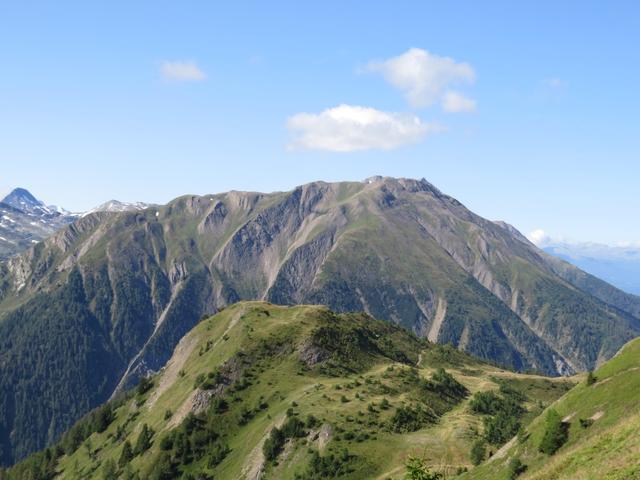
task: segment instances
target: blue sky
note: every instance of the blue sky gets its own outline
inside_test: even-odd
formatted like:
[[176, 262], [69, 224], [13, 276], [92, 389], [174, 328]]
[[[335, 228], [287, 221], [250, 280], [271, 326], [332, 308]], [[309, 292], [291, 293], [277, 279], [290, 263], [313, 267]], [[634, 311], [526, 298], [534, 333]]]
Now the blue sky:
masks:
[[202, 194], [230, 190], [286, 190], [311, 180], [359, 180], [372, 175], [424, 177], [484, 217], [507, 220], [525, 232], [541, 229], [554, 236], [610, 243], [639, 240], [640, 112], [640, 5], [636, 2], [474, 2], [273, 2], [4, 2], [0, 6], [0, 192], [22, 185], [47, 202], [84, 211], [110, 198], [162, 202], [186, 193]]

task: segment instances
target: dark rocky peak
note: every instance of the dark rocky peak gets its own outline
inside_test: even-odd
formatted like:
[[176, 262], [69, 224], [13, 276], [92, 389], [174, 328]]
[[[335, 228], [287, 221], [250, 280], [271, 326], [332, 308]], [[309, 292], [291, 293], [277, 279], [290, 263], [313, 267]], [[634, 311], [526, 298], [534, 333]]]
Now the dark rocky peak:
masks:
[[30, 212], [36, 209], [46, 208], [44, 203], [35, 198], [29, 191], [23, 188], [16, 188], [1, 201], [11, 206], [24, 212]]

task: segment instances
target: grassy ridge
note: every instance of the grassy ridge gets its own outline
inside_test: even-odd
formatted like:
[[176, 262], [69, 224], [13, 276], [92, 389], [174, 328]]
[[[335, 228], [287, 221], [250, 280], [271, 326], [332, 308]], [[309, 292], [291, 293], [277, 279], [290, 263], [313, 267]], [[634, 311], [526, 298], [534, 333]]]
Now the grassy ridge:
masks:
[[[539, 409], [538, 403], [555, 400], [566, 388], [566, 381], [511, 373], [474, 359], [448, 346], [435, 346], [391, 324], [374, 320], [363, 314], [335, 314], [320, 306], [280, 307], [261, 302], [246, 302], [234, 305], [197, 325], [179, 344], [169, 364], [146, 385], [114, 404], [102, 431], [96, 431], [69, 448], [67, 435], [58, 447], [50, 450], [51, 468], [59, 478], [205, 478], [226, 479], [249, 478], [322, 478], [323, 472], [332, 471], [338, 478], [403, 478], [405, 458], [410, 454], [423, 456], [433, 469], [451, 475], [470, 467], [469, 448], [481, 431], [481, 417], [471, 413], [467, 402], [476, 391], [496, 390], [505, 381], [526, 394], [528, 410]], [[273, 428], [292, 429], [297, 423], [300, 431], [289, 435], [271, 462], [264, 459], [263, 445]], [[143, 429], [153, 432], [148, 448], [124, 463], [120, 461], [126, 441], [136, 450]], [[36, 463], [37, 455], [10, 470], [7, 478], [52, 478], [48, 476], [26, 476]], [[188, 453], [181, 445], [188, 440]]]

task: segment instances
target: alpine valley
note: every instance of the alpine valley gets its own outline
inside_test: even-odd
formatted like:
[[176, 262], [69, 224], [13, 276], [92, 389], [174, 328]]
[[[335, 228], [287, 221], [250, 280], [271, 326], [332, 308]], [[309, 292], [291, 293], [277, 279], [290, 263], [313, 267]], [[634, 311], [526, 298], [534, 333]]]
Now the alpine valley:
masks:
[[[66, 224], [42, 241], [0, 263], [0, 461], [8, 466], [47, 446], [55, 445], [5, 473], [11, 478], [174, 478], [328, 478], [402, 478], [406, 454], [422, 455], [435, 470], [450, 475], [463, 473], [526, 428], [520, 444], [513, 443], [476, 470], [487, 478], [502, 478], [517, 460], [531, 459], [531, 475], [545, 463], [529, 444], [544, 435], [540, 414], [548, 415], [555, 400], [562, 414], [591, 405], [579, 401], [584, 382], [562, 397], [583, 376], [575, 374], [600, 368], [601, 384], [629, 368], [635, 347], [624, 349], [627, 360], [609, 360], [640, 332], [640, 298], [623, 292], [534, 246], [511, 225], [481, 218], [424, 180], [373, 177], [362, 182], [311, 183], [283, 193], [232, 192], [202, 196], [182, 196], [163, 206], [101, 210], [61, 220]], [[619, 420], [597, 423], [607, 410], [601, 415], [588, 411], [592, 421], [574, 441], [597, 441], [590, 434]], [[495, 420], [497, 401], [510, 413], [508, 418]], [[609, 389], [602, 402], [624, 401]], [[12, 219], [25, 211], [8, 203]], [[71, 429], [77, 420], [101, 405]]]

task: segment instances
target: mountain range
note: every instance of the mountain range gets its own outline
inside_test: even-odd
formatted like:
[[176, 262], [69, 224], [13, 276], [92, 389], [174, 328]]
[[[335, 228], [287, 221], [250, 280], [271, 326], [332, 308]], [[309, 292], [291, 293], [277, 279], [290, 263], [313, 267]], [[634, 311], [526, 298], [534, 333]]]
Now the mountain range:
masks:
[[84, 215], [100, 211], [128, 211], [146, 209], [149, 205], [141, 202], [127, 203], [112, 200], [84, 213], [72, 213], [59, 206], [49, 206], [35, 197], [27, 190], [23, 188], [16, 188], [0, 201], [0, 260], [8, 258], [25, 250]]
[[626, 293], [539, 249], [510, 225], [481, 218], [425, 180], [373, 177], [362, 182], [309, 183], [286, 193], [233, 192], [212, 195], [180, 197], [167, 204], [134, 211], [91, 213], [81, 217], [38, 244], [0, 264], [0, 391], [0, 458], [6, 465], [52, 442], [87, 411], [122, 392], [165, 365], [181, 338], [203, 318], [239, 300], [263, 300], [276, 304], [322, 304], [337, 312], [365, 311], [368, 316], [393, 322], [430, 341], [446, 344], [515, 371], [534, 371], [549, 375], [564, 375], [597, 367], [640, 332], [640, 298]]
[[573, 264], [585, 271], [625, 291], [640, 296], [640, 247], [632, 245], [622, 246], [611, 246], [588, 242], [578, 242], [556, 241], [549, 239], [539, 246], [546, 252]]

